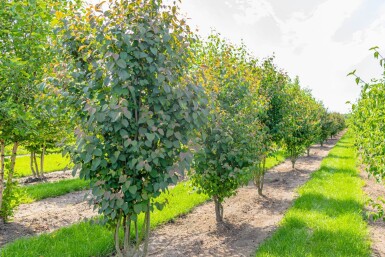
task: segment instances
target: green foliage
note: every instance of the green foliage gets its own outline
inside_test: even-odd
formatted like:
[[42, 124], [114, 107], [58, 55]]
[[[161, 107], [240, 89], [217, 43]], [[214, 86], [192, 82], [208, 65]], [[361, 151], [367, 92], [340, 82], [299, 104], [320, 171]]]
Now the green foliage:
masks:
[[314, 99], [309, 91], [300, 88], [298, 77], [292, 84], [288, 84], [286, 88], [286, 98], [291, 100], [288, 100], [285, 106], [283, 126], [282, 127], [281, 132], [286, 150], [292, 162], [293, 168], [297, 159], [317, 138], [319, 134], [320, 124], [319, 110], [321, 105]]
[[[115, 224], [118, 231], [122, 221], [127, 234], [132, 220], [136, 225], [138, 214], [146, 212], [146, 223], [149, 223], [149, 213], [156, 206], [161, 208], [161, 203], [155, 203], [152, 199], [158, 196], [172, 184], [177, 182], [176, 172], [188, 168], [191, 157], [186, 146], [192, 134], [205, 120], [205, 101], [204, 92], [186, 72], [189, 68], [191, 53], [188, 46], [192, 40], [190, 31], [184, 20], [178, 19], [178, 6], [164, 6], [161, 0], [154, 1], [111, 1], [108, 11], [102, 12], [97, 5], [86, 9], [73, 7], [71, 16], [65, 16], [60, 22], [60, 38], [57, 46], [64, 46], [61, 52], [63, 72], [70, 75], [60, 80], [59, 88], [68, 99], [77, 112], [80, 124], [77, 134], [76, 147], [72, 153], [74, 162], [80, 170], [80, 178], [93, 180], [91, 185], [95, 203], [105, 218]], [[128, 250], [128, 242], [124, 240], [124, 250]], [[120, 256], [120, 248], [117, 244], [116, 250]], [[144, 226], [147, 235], [149, 226]], [[145, 243], [143, 254], [147, 251]]]
[[298, 190], [299, 196], [293, 205], [286, 213], [277, 231], [259, 247], [256, 256], [282, 257], [289, 256], [370, 256], [370, 248], [369, 235], [366, 223], [361, 216], [364, 202], [364, 194], [362, 190], [363, 182], [358, 175], [355, 153], [353, 143], [352, 132], [344, 136], [330, 152], [328, 156], [322, 161], [320, 169], [314, 173], [309, 181]]
[[373, 48], [374, 53], [374, 57], [380, 60], [380, 64], [384, 71], [382, 77], [378, 79], [372, 79], [370, 83], [366, 83], [354, 73], [350, 73], [355, 76], [357, 80], [356, 80], [361, 86], [361, 94], [357, 104], [352, 105], [352, 113], [349, 119], [349, 128], [351, 129], [355, 139], [355, 144], [362, 162], [365, 166], [366, 171], [380, 182], [384, 181], [385, 177], [385, 123], [385, 64], [383, 56], [379, 53], [378, 48]]
[[22, 192], [21, 188], [18, 184], [17, 182], [9, 182], [8, 184], [7, 182], [3, 192], [3, 196], [2, 203], [0, 211], [0, 217], [3, 217], [4, 222], [8, 222], [10, 218], [14, 215], [14, 212], [16, 208], [20, 203], [21, 195], [22, 197]]
[[193, 184], [214, 199], [216, 206], [217, 221], [221, 223], [223, 211], [221, 204], [225, 198], [235, 194], [237, 188], [245, 182], [246, 172], [245, 168], [253, 164], [265, 152], [262, 143], [267, 131], [260, 119], [266, 108], [266, 100], [258, 94], [260, 75], [260, 70], [256, 65], [256, 61], [249, 55], [243, 46], [237, 47], [223, 40], [217, 35], [211, 35], [206, 42], [200, 42], [195, 46], [197, 50], [196, 60], [197, 68], [196, 73], [203, 73], [201, 81], [210, 99], [209, 105], [210, 109], [209, 121], [202, 130], [198, 142], [201, 148], [197, 152], [195, 156], [195, 173], [192, 177]]

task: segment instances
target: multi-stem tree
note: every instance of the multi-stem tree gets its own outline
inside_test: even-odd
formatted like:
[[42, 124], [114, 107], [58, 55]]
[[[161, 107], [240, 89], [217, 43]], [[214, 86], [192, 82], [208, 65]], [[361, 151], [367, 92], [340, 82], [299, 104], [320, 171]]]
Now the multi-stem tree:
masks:
[[200, 43], [196, 45], [197, 50], [196, 61], [198, 68], [203, 74], [201, 81], [209, 97], [209, 104], [210, 110], [209, 121], [202, 130], [199, 140], [200, 147], [195, 156], [195, 172], [192, 177], [193, 184], [201, 191], [207, 194], [214, 200], [215, 206], [216, 219], [219, 224], [223, 222], [223, 208], [222, 203], [224, 199], [235, 194], [238, 187], [245, 183], [246, 173], [245, 168], [250, 166], [265, 153], [261, 141], [265, 135], [262, 124], [259, 118], [265, 110], [266, 99], [258, 95], [260, 72], [256, 66], [256, 62], [248, 54], [243, 46], [234, 46], [214, 34], [209, 37], [208, 41]]
[[[164, 5], [161, 0], [120, 0], [111, 0], [106, 12], [98, 5], [84, 8], [72, 7], [72, 15], [66, 16], [61, 13], [55, 14], [60, 20], [58, 47], [64, 46], [61, 53], [63, 58], [56, 68], [60, 88], [75, 109], [80, 123], [76, 132], [77, 136], [76, 147], [72, 153], [73, 160], [80, 171], [80, 177], [91, 180], [94, 203], [109, 223], [115, 227], [115, 245], [117, 256], [143, 256], [147, 254], [150, 225], [150, 214], [154, 207], [161, 207], [155, 198], [170, 185], [177, 182], [176, 172], [180, 169], [184, 170], [189, 163], [188, 146], [190, 136], [206, 119], [204, 90], [188, 75], [191, 53], [188, 47], [192, 41], [192, 35], [175, 5]], [[143, 226], [139, 225], [141, 212], [145, 214]], [[122, 227], [125, 239], [119, 241], [119, 232]], [[134, 231], [135, 238], [131, 238], [130, 231]]]

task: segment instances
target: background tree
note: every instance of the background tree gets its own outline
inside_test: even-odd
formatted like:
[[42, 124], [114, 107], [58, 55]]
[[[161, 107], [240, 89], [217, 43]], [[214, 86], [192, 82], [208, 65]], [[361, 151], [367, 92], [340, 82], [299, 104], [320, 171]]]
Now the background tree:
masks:
[[[2, 118], [8, 120], [1, 125], [0, 140], [2, 144], [13, 144], [13, 148], [10, 165], [8, 171], [7, 193], [11, 198], [12, 194], [12, 181], [18, 146], [35, 132], [35, 120], [31, 112], [34, 107], [35, 101], [35, 96], [39, 90], [38, 86], [42, 81], [45, 65], [50, 62], [52, 53], [49, 48], [50, 42], [50, 36], [53, 32], [49, 22], [52, 20], [51, 10], [56, 6], [52, 2], [39, 0], [21, 0], [19, 1], [0, 1], [0, 8], [0, 44], [0, 104], [4, 113], [8, 113]], [[2, 204], [2, 218], [6, 220], [8, 211], [4, 209]], [[4, 168], [1, 173], [4, 174]], [[1, 167], [5, 167], [2, 163]], [[3, 194], [0, 193], [0, 198]]]
[[[191, 53], [188, 47], [192, 40], [190, 31], [184, 20], [179, 18], [178, 6], [165, 6], [161, 0], [147, 1], [123, 1], [110, 1], [108, 11], [103, 12], [98, 5], [80, 9], [75, 6], [71, 8], [71, 16], [56, 15], [61, 18], [60, 39], [57, 47], [64, 46], [61, 63], [62, 73], [57, 72], [64, 82], [60, 88], [75, 109], [81, 122], [77, 131], [76, 147], [73, 152], [73, 160], [80, 170], [80, 177], [92, 181], [91, 186], [95, 204], [109, 223], [115, 226], [115, 246], [118, 256], [146, 256], [150, 227], [150, 212], [156, 207], [161, 208], [161, 204], [154, 200], [163, 191], [167, 190], [168, 186], [177, 182], [176, 171], [185, 169], [191, 159], [186, 146], [190, 139], [190, 135], [205, 121], [205, 99], [202, 88], [196, 85], [193, 78], [188, 76]], [[137, 216], [141, 213], [145, 213], [145, 218], [140, 233]], [[123, 248], [120, 244], [119, 231], [122, 226], [124, 233]], [[135, 237], [131, 242], [130, 233], [131, 227], [134, 231]], [[140, 248], [141, 239], [145, 244]]]
[[204, 42], [197, 44], [196, 64], [202, 69], [203, 76], [200, 80], [209, 96], [209, 106], [210, 110], [209, 121], [203, 129], [198, 142], [201, 147], [195, 155], [195, 172], [192, 177], [192, 183], [214, 200], [217, 224], [223, 223], [223, 208], [222, 203], [226, 197], [230, 197], [236, 193], [236, 189], [245, 182], [246, 172], [245, 168], [250, 166], [258, 159], [262, 159], [261, 155], [265, 152], [261, 144], [264, 135], [263, 125], [259, 118], [265, 109], [266, 100], [258, 95], [260, 76], [259, 70], [255, 65], [255, 61], [249, 55], [243, 46], [234, 46], [222, 39], [217, 34], [213, 34]]

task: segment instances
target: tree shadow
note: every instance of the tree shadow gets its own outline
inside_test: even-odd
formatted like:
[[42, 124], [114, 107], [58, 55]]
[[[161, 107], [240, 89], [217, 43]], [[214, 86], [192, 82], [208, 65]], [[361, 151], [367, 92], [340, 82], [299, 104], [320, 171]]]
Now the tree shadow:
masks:
[[28, 227], [25, 226], [19, 223], [13, 222], [8, 222], [10, 223], [0, 224], [0, 247], [2, 247], [6, 244], [11, 242], [19, 238], [28, 236], [32, 236], [36, 234], [36, 233], [32, 228]]

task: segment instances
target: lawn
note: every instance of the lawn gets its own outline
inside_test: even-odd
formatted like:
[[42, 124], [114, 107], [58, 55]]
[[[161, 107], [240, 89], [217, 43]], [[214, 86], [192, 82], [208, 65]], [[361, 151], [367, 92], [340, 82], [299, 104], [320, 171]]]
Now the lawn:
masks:
[[259, 247], [256, 256], [260, 257], [304, 256], [355, 256], [359, 257], [370, 256], [370, 244], [367, 226], [363, 218], [362, 212], [364, 205], [364, 194], [362, 190], [363, 182], [358, 175], [358, 171], [356, 167], [356, 156], [351, 135], [346, 134], [330, 152], [328, 156], [322, 161], [321, 168], [313, 174], [311, 179], [298, 190], [299, 196], [292, 207], [285, 215], [278, 230], [272, 236]]
[[[73, 165], [68, 156], [64, 157], [59, 153], [55, 153], [57, 154], [49, 154], [45, 156], [44, 168], [44, 172], [46, 173], [50, 172], [63, 170], [72, 168], [74, 166]], [[32, 173], [30, 167], [30, 156], [19, 156], [21, 157], [17, 157], [15, 167], [15, 177], [23, 177], [32, 175]], [[36, 158], [39, 165], [39, 170], [40, 168], [40, 158]]]

